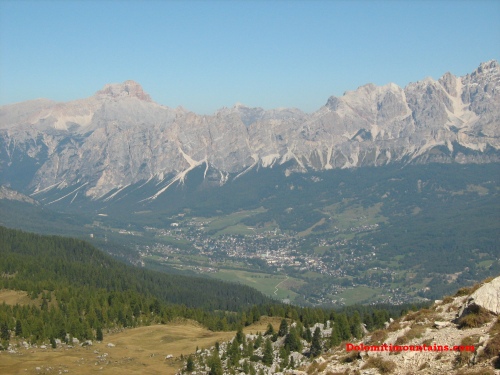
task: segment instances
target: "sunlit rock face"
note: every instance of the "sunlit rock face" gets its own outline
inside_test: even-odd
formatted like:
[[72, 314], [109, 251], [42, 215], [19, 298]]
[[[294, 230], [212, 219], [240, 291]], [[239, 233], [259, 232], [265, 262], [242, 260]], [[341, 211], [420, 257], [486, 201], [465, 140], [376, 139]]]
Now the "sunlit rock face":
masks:
[[190, 171], [197, 167], [205, 168], [205, 176], [217, 176], [219, 184], [252, 168], [268, 168], [287, 163], [286, 173], [366, 166], [379, 166], [394, 162], [413, 163], [483, 163], [499, 161], [500, 135], [500, 66], [495, 60], [481, 64], [473, 73], [460, 78], [447, 73], [437, 81], [429, 78], [410, 84], [404, 89], [392, 84], [379, 87], [372, 84], [365, 85], [340, 97], [330, 97], [324, 106], [309, 114], [293, 108], [266, 110], [238, 104], [231, 108], [224, 108], [210, 116], [198, 115], [181, 108], [174, 109], [156, 104], [135, 81], [107, 85], [90, 98], [64, 103], [41, 99], [0, 107], [0, 183], [29, 194], [72, 187], [74, 192], [93, 200], [101, 199], [111, 192], [142, 181], [165, 182], [155, 195], [175, 182], [182, 182]]

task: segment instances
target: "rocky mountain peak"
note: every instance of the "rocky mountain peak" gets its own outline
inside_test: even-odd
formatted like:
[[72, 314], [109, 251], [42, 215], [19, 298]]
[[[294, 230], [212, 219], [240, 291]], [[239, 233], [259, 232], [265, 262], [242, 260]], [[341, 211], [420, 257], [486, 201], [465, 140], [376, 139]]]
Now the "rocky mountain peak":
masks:
[[484, 71], [498, 69], [500, 68], [500, 65], [498, 61], [495, 60], [491, 60], [480, 64], [479, 68], [476, 70], [480, 73]]
[[132, 80], [128, 80], [122, 83], [106, 84], [104, 88], [96, 93], [96, 96], [105, 96], [115, 98], [131, 97], [135, 97], [143, 101], [152, 102], [150, 95], [145, 92], [140, 84]]
[[[324, 107], [309, 115], [294, 108], [262, 109], [239, 104], [218, 111], [212, 116], [202, 116], [182, 110], [175, 110], [155, 104], [139, 84], [133, 81], [107, 85], [93, 97], [66, 103], [30, 102], [0, 107], [0, 161], [5, 167], [0, 172], [0, 177], [5, 178], [19, 169], [19, 165], [11, 164], [13, 157], [19, 155], [19, 161], [30, 174], [24, 186], [13, 186], [24, 193], [56, 188], [62, 183], [82, 189], [69, 195], [61, 193], [70, 203], [77, 193], [96, 200], [115, 189], [155, 178], [170, 181], [153, 196], [153, 200], [177, 181], [183, 181], [186, 174], [203, 163], [224, 176], [230, 173], [236, 176], [250, 169], [288, 163], [291, 169], [287, 172], [377, 166], [405, 161], [416, 163], [439, 162], [482, 163], [499, 162], [500, 151], [500, 67], [495, 60], [483, 64], [471, 74], [461, 78], [446, 73], [439, 81], [428, 79], [401, 88], [394, 84], [381, 86], [365, 85], [340, 97], [331, 96]], [[9, 177], [4, 183], [12, 183]]]

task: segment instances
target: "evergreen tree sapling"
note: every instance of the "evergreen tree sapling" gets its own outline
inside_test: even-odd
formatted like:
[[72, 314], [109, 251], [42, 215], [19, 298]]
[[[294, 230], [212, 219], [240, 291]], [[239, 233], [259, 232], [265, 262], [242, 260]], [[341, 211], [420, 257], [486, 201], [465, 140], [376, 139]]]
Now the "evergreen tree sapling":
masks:
[[192, 356], [190, 354], [187, 359], [186, 367], [186, 371], [190, 372], [194, 371], [194, 361]]
[[209, 375], [223, 375], [222, 363], [219, 354], [218, 350], [219, 349], [215, 350], [213, 354], [209, 360], [209, 365], [210, 369], [209, 371]]
[[266, 335], [273, 335], [275, 333], [273, 325], [270, 322], [267, 327], [267, 329], [264, 334], [264, 335], [268, 336]]
[[321, 346], [321, 331], [319, 327], [316, 327], [316, 328], [313, 335], [311, 344], [310, 353], [311, 357], [316, 357], [320, 354], [322, 349]]
[[103, 340], [103, 334], [102, 330], [100, 326], [98, 326], [96, 330], [96, 340], [102, 342]]
[[285, 336], [288, 332], [288, 325], [286, 319], [282, 319], [278, 332], [278, 336], [281, 337]]
[[265, 365], [269, 366], [272, 365], [273, 361], [273, 349], [271, 340], [268, 338], [265, 343], [265, 347], [264, 349], [262, 361]]
[[10, 334], [8, 326], [6, 322], [2, 322], [2, 323], [0, 326], [0, 340], [8, 342], [10, 339]]

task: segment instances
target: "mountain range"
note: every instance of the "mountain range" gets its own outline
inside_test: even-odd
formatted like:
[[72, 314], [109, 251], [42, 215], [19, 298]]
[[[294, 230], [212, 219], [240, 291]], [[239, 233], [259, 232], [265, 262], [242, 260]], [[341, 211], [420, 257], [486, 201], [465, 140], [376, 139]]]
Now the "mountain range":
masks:
[[0, 183], [48, 204], [59, 202], [66, 205], [96, 201], [111, 203], [124, 197], [126, 188], [138, 190], [147, 185], [147, 193], [140, 199], [149, 205], [173, 186], [184, 183], [194, 169], [202, 171], [204, 183], [217, 186], [237, 178], [251, 170], [274, 169], [287, 176], [293, 173], [385, 165], [393, 163], [487, 163], [500, 161], [500, 64], [494, 60], [482, 64], [473, 72], [459, 78], [447, 72], [438, 80], [427, 78], [402, 88], [392, 83], [384, 86], [365, 85], [340, 97], [331, 96], [315, 113], [305, 113], [295, 108], [261, 109], [238, 104], [231, 108], [223, 108], [211, 115], [199, 115], [182, 108], [171, 108], [155, 103], [139, 84], [133, 81], [107, 85], [92, 97], [68, 102], [57, 102], [46, 99], [33, 100], [0, 107]]

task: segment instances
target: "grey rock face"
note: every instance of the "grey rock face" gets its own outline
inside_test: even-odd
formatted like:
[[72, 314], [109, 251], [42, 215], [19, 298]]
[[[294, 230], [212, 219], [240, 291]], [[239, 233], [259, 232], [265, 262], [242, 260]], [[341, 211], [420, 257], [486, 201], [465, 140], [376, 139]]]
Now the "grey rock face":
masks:
[[483, 285], [475, 291], [469, 296], [464, 304], [460, 310], [459, 315], [466, 314], [469, 308], [474, 305], [479, 306], [492, 313], [498, 315], [500, 314], [500, 276], [487, 283]]
[[4, 186], [0, 186], [0, 200], [2, 199], [16, 201], [28, 203], [33, 204], [37, 204], [37, 202], [31, 198], [16, 191], [10, 189]]
[[221, 109], [211, 116], [201, 116], [181, 108], [175, 109], [155, 104], [139, 84], [132, 81], [108, 85], [89, 98], [66, 103], [58, 103], [42, 99], [0, 107], [0, 182], [8, 185], [13, 174], [24, 172], [23, 186], [11, 186], [26, 193], [35, 193], [72, 187], [74, 192], [92, 199], [99, 199], [116, 190], [141, 181], [153, 180], [164, 183], [151, 200], [177, 181], [181, 182], [192, 169], [205, 165], [207, 176], [219, 175], [219, 184], [224, 184], [230, 174], [242, 174], [250, 168], [268, 167], [292, 161], [286, 173], [364, 166], [377, 166], [399, 161], [420, 163], [431, 162], [485, 163], [499, 161], [500, 135], [500, 66], [495, 60], [482, 64], [476, 71], [462, 78], [447, 73], [437, 81], [429, 78], [409, 85], [403, 89], [391, 83], [380, 88], [370, 83], [340, 97], [330, 97], [325, 105], [310, 115], [295, 109], [276, 109], [267, 111], [260, 108], [249, 108], [242, 105]]

